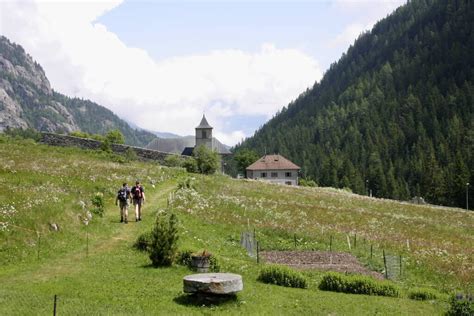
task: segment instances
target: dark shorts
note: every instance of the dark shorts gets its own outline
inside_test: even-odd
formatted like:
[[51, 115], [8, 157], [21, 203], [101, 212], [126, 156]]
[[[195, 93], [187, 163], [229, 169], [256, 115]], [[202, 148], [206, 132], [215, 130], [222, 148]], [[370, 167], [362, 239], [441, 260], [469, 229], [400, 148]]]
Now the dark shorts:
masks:
[[128, 200], [125, 201], [119, 200], [119, 204], [120, 208], [124, 208], [129, 206], [129, 204]]
[[140, 205], [140, 207], [143, 203], [143, 198], [137, 199], [134, 198], [133, 201], [133, 205]]

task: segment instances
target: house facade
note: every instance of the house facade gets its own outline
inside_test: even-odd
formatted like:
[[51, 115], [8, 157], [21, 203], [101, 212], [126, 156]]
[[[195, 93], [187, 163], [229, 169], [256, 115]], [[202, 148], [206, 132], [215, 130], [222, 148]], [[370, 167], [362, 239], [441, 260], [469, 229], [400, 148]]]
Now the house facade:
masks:
[[289, 185], [298, 185], [298, 173], [301, 168], [281, 155], [265, 155], [246, 168], [246, 177], [250, 179], [262, 180], [274, 183]]

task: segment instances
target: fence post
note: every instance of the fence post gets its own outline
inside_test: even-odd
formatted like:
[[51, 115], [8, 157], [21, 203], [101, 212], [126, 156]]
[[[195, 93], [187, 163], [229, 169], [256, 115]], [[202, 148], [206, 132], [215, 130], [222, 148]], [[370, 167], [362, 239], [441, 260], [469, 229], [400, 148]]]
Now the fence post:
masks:
[[295, 250], [297, 247], [297, 241], [296, 234], [294, 234], [294, 244]]
[[259, 249], [260, 251], [259, 247], [259, 243], [257, 240], [256, 245], [256, 250], [257, 260], [257, 264], [259, 264]]
[[351, 249], [351, 245], [349, 237], [349, 235], [346, 235], [347, 242], [349, 249], [350, 251]]
[[53, 312], [53, 316], [56, 316], [57, 312], [57, 296], [55, 293], [54, 298], [54, 303]]
[[399, 263], [400, 277], [402, 277], [402, 256], [400, 253], [399, 258]]
[[354, 250], [356, 248], [357, 240], [357, 235], [355, 232], [354, 239]]
[[370, 247], [370, 259], [374, 258], [373, 257], [373, 244], [371, 244]]
[[330, 235], [330, 252], [332, 252], [332, 245], [333, 237], [334, 236]]
[[385, 278], [388, 279], [388, 271], [387, 266], [386, 257], [384, 249], [383, 250], [383, 257], [385, 272]]

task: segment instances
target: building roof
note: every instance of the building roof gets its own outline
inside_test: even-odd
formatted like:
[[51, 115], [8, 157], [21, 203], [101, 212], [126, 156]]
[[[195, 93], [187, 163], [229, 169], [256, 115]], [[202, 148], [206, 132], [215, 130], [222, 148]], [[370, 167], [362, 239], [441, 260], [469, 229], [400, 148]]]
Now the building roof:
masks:
[[278, 155], [266, 155], [262, 157], [245, 169], [248, 170], [298, 170], [301, 168], [289, 160], [282, 156], [277, 154]]
[[207, 128], [213, 129], [212, 128], [207, 121], [204, 114], [203, 113], [203, 117], [199, 125], [199, 126], [196, 127], [196, 129], [200, 129]]
[[194, 149], [194, 147], [185, 147], [181, 154], [183, 156], [192, 156]]

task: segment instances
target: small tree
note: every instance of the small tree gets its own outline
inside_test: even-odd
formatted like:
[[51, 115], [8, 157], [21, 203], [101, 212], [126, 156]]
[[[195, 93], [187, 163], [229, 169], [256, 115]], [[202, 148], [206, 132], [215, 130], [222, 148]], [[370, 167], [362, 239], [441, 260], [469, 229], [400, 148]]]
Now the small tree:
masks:
[[202, 145], [195, 148], [193, 152], [193, 155], [196, 160], [198, 169], [199, 172], [205, 174], [212, 174], [216, 172], [219, 168], [220, 162], [220, 158], [217, 152], [216, 152]]
[[244, 148], [236, 153], [234, 156], [234, 160], [236, 161], [239, 172], [241, 172], [245, 173], [246, 168], [253, 163], [258, 160], [259, 157], [257, 153], [253, 150]]
[[162, 213], [157, 216], [154, 228], [151, 233], [151, 237], [150, 244], [148, 249], [150, 258], [153, 266], [157, 267], [160, 266], [170, 266], [175, 260], [177, 253], [177, 242], [179, 238], [177, 228], [177, 217], [173, 214], [169, 215]]
[[124, 144], [125, 140], [124, 135], [118, 129], [114, 129], [107, 132], [107, 133], [105, 136], [105, 141], [107, 141], [111, 143], [112, 144]]
[[193, 173], [197, 173], [198, 171], [198, 167], [196, 159], [194, 157], [190, 157], [186, 159], [185, 159], [183, 163], [183, 167], [185, 168], [187, 172]]

